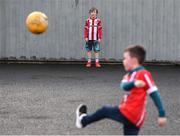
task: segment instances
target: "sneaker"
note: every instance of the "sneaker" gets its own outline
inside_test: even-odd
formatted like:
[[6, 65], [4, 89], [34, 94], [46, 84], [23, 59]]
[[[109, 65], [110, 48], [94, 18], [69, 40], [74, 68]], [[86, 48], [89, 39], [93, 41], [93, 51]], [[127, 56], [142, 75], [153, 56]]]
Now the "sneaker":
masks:
[[86, 67], [91, 67], [91, 62], [87, 62]]
[[81, 104], [77, 107], [76, 112], [76, 127], [79, 128], [83, 128], [84, 127], [81, 121], [83, 117], [87, 115], [87, 106], [83, 104]]
[[99, 62], [97, 62], [95, 63], [96, 67], [99, 67], [100, 69], [101, 66]]

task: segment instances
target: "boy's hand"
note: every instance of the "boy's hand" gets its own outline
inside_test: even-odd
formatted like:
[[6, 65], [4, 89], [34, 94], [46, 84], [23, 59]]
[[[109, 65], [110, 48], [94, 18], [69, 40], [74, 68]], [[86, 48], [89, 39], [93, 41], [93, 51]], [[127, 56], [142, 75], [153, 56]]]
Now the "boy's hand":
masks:
[[167, 118], [165, 117], [159, 117], [158, 120], [158, 125], [160, 126], [164, 126], [167, 122]]
[[136, 80], [135, 83], [134, 83], [137, 88], [141, 88], [145, 86], [146, 85], [144, 81], [140, 80]]
[[99, 44], [101, 41], [101, 39], [98, 39]]
[[85, 38], [85, 41], [88, 42], [88, 38]]

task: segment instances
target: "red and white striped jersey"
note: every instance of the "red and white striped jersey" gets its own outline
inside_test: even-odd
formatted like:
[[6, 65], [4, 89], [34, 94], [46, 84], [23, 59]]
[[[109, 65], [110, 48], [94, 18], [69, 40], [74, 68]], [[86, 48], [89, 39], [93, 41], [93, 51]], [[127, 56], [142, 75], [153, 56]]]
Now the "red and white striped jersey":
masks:
[[100, 19], [98, 18], [93, 19], [89, 18], [87, 19], [86, 20], [84, 30], [84, 38], [88, 38], [88, 40], [95, 40], [102, 39], [102, 24]]
[[120, 112], [130, 121], [138, 127], [141, 127], [143, 123], [145, 118], [145, 114], [146, 110], [145, 111], [146, 105], [146, 95], [152, 93], [152, 92], [157, 90], [157, 88], [151, 75], [150, 72], [142, 68], [143, 69], [137, 70], [139, 71], [134, 71], [131, 73], [126, 74], [123, 79], [123, 82], [128, 81], [126, 82], [132, 81], [141, 80], [145, 82], [146, 84], [146, 86], [142, 88], [133, 87], [132, 89], [127, 92], [129, 93], [125, 95], [119, 106]]

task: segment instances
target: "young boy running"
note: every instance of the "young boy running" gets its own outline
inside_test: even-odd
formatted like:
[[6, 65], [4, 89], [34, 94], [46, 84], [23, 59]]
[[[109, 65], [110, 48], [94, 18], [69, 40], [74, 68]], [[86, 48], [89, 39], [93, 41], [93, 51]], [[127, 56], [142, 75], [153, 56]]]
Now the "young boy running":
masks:
[[123, 56], [123, 63], [124, 67], [127, 72], [127, 73], [123, 78], [120, 85], [123, 90], [128, 93], [123, 97], [123, 98], [119, 106], [104, 106], [96, 111], [96, 112], [89, 114], [87, 112], [87, 106], [83, 104], [79, 105], [77, 109], [76, 110], [76, 127], [78, 128], [82, 128], [94, 122], [107, 118], [119, 122], [123, 124], [123, 127], [124, 135], [138, 135], [140, 129], [143, 124], [145, 118], [146, 108], [146, 94], [150, 94], [149, 95], [152, 99], [159, 113], [158, 122], [159, 126], [161, 126], [165, 125], [167, 121], [164, 107], [162, 103], [158, 89], [152, 77], [150, 72], [145, 69], [142, 65], [145, 59], [146, 53], [145, 49], [141, 46], [139, 45], [135, 45], [129, 47], [125, 49]]

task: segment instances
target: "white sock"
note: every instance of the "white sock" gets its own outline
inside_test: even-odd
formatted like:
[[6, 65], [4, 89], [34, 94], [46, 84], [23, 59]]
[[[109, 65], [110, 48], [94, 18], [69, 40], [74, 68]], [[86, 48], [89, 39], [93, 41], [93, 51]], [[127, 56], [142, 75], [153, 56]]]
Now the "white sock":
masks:
[[91, 62], [91, 58], [88, 58], [88, 62]]
[[99, 62], [99, 58], [96, 58], [95, 61], [98, 62]]

